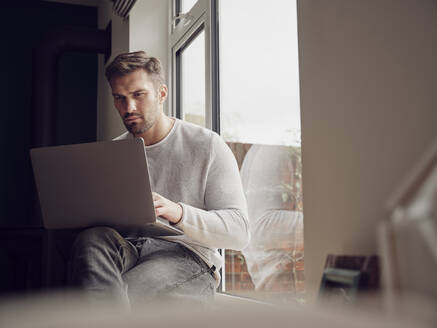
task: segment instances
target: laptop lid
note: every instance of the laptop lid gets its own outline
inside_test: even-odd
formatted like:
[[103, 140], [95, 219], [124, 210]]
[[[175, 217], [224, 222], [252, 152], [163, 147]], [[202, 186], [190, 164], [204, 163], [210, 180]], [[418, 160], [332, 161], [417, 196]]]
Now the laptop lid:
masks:
[[134, 139], [98, 142], [31, 149], [31, 159], [42, 212], [44, 226], [48, 229], [60, 229], [79, 228], [95, 226], [110, 226], [127, 235], [168, 235], [183, 234], [180, 230], [160, 222], [157, 224], [153, 203], [148, 171], [146, 154], [142, 137]]

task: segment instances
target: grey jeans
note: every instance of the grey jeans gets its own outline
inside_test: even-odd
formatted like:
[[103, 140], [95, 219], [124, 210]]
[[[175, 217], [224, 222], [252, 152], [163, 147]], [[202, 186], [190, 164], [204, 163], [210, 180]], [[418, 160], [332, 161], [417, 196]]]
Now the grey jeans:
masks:
[[77, 237], [72, 248], [70, 278], [70, 283], [85, 290], [94, 298], [101, 298], [110, 297], [131, 306], [149, 301], [164, 299], [200, 302], [204, 303], [212, 299], [214, 295], [216, 282], [213, 273], [206, 263], [194, 253], [180, 244], [156, 238], [146, 237], [129, 241], [125, 239], [114, 229], [107, 227], [97, 227], [83, 230]]

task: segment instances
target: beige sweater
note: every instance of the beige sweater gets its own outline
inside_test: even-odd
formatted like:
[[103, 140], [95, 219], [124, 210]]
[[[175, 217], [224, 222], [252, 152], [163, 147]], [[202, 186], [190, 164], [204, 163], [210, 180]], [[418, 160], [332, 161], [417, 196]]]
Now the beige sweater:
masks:
[[[148, 161], [150, 180], [152, 190], [173, 201], [182, 204], [183, 214], [181, 221], [175, 226], [184, 231], [184, 235], [180, 236], [164, 237], [165, 239], [177, 242], [190, 249], [202, 258], [210, 267], [215, 266], [217, 280], [219, 281], [218, 269], [222, 266], [223, 260], [217, 249], [222, 248], [241, 250], [248, 244], [250, 238], [247, 215], [247, 206], [236, 161], [231, 151], [219, 135], [210, 130], [176, 119], [174, 126], [167, 136], [158, 143], [145, 147]], [[132, 134], [127, 132], [113, 140], [133, 138]]]

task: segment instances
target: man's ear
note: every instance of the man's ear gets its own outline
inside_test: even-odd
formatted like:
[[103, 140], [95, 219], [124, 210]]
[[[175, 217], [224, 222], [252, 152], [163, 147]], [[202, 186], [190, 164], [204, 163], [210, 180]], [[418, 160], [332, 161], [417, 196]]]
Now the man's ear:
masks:
[[158, 95], [159, 99], [159, 103], [162, 104], [166, 101], [168, 94], [168, 87], [164, 84], [162, 84], [159, 89]]

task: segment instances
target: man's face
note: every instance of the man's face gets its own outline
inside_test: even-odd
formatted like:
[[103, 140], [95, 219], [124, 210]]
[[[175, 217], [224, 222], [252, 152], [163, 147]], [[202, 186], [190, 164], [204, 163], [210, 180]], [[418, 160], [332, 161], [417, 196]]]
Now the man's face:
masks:
[[123, 76], [112, 78], [110, 82], [114, 99], [114, 104], [118, 111], [128, 131], [135, 135], [139, 135], [152, 128], [162, 113], [162, 107], [167, 95], [167, 87], [164, 85], [157, 86], [148, 73], [141, 69]]

